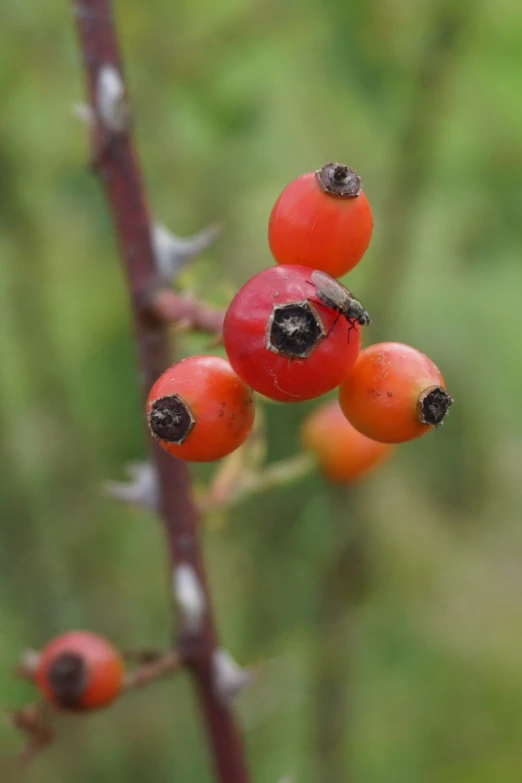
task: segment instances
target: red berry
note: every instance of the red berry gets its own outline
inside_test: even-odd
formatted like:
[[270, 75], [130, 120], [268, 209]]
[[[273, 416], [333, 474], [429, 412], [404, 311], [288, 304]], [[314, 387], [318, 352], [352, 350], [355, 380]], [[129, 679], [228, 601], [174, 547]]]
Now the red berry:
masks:
[[356, 359], [360, 346], [359, 324], [351, 323], [317, 297], [317, 288], [311, 281], [311, 270], [303, 266], [287, 266], [281, 265], [266, 269], [255, 275], [241, 288], [232, 301], [225, 316], [223, 331], [224, 344], [230, 363], [239, 376], [255, 390], [272, 399], [287, 402], [310, 399], [321, 395], [338, 386]]
[[418, 437], [441, 424], [453, 400], [445, 390], [444, 380], [439, 370], [429, 358], [412, 347], [398, 343], [389, 342], [372, 345], [361, 352], [356, 362], [339, 389], [339, 401], [344, 414], [354, 427], [369, 438], [386, 443], [399, 443]]
[[35, 681], [46, 700], [63, 709], [74, 710], [87, 710], [104, 706], [116, 698], [122, 689], [124, 672], [123, 660], [115, 648], [104, 638], [96, 634], [84, 631], [69, 631], [55, 638], [42, 650], [35, 676]]
[[322, 270], [335, 277], [343, 275], [353, 268], [361, 259], [369, 245], [373, 226], [371, 211], [365, 195], [360, 188], [360, 179], [356, 173], [342, 164], [330, 163], [317, 172], [305, 173], [294, 180], [285, 188], [277, 200], [270, 215], [268, 237], [271, 251], [277, 263], [302, 265]]
[[147, 418], [152, 435], [166, 451], [176, 457], [189, 461], [203, 462], [216, 460], [229, 454], [242, 444], [251, 430], [254, 420], [255, 410], [251, 391], [236, 374], [226, 360], [220, 357], [199, 355], [187, 357], [166, 370], [151, 388], [147, 402]]
[[301, 430], [301, 440], [304, 447], [315, 455], [325, 478], [332, 482], [344, 484], [349, 483], [365, 475], [390, 456], [394, 447], [370, 439], [358, 432], [348, 421], [343, 414], [336, 399], [323, 404], [310, 413], [304, 421]]

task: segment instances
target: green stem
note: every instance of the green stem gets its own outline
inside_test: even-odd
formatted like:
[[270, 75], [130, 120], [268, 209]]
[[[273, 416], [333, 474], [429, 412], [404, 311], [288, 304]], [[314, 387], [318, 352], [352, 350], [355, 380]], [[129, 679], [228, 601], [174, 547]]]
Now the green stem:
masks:
[[296, 482], [313, 472], [316, 465], [314, 458], [305, 452], [271, 464], [259, 472], [247, 472], [241, 476], [236, 485], [232, 487], [223, 500], [212, 499], [212, 493], [207, 497], [203, 497], [198, 504], [199, 511], [203, 514], [224, 507], [235, 506], [252, 497], [291, 483]]
[[449, 81], [464, 33], [469, 27], [471, 7], [469, 0], [456, 3], [452, 0], [440, 0], [433, 12], [427, 40], [422, 48], [411, 87], [407, 110], [397, 138], [393, 169], [388, 179], [390, 186], [384, 200], [385, 223], [382, 227], [376, 265], [377, 269], [373, 277], [375, 284], [367, 296], [376, 315], [372, 335], [372, 342], [385, 338], [400, 306], [401, 290], [407, 275], [413, 227], [419, 202], [432, 169], [438, 142], [441, 118], [444, 114], [444, 102]]
[[347, 782], [353, 780], [353, 769], [347, 769], [346, 749], [353, 712], [352, 677], [358, 608], [368, 586], [368, 567], [364, 529], [360, 522], [356, 488], [333, 488], [329, 490], [330, 522], [332, 526], [332, 540], [329, 557], [319, 578], [317, 608], [316, 644], [313, 655], [312, 710], [312, 738], [315, 762], [311, 780], [315, 783]]

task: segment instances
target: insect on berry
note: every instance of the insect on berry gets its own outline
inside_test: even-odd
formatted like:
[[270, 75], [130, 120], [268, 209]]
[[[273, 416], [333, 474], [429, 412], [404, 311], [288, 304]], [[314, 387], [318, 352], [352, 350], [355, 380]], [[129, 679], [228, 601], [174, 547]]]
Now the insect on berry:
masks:
[[368, 474], [390, 456], [393, 450], [393, 446], [372, 440], [358, 432], [346, 419], [335, 399], [319, 406], [306, 417], [301, 428], [301, 441], [304, 448], [314, 454], [325, 478], [331, 482], [343, 484], [352, 482]]
[[358, 355], [360, 344], [360, 324], [339, 319], [335, 309], [317, 296], [317, 288], [311, 281], [310, 269], [304, 266], [280, 265], [263, 270], [253, 277], [241, 288], [232, 301], [225, 316], [223, 331], [224, 346], [231, 365], [244, 382], [260, 393], [274, 400], [289, 402], [314, 398], [338, 386]]
[[175, 364], [163, 373], [151, 388], [147, 402], [147, 420], [151, 434], [168, 453], [183, 460], [199, 462], [212, 461], [228, 455], [242, 444], [252, 428], [255, 412], [251, 389], [238, 377], [228, 362], [221, 357], [196, 355], [188, 357]]
[[354, 327], [355, 323], [362, 325], [368, 325], [372, 322], [368, 314], [361, 302], [354, 298], [350, 291], [335, 279], [326, 273], [315, 269], [311, 274], [311, 281], [316, 287], [316, 296], [326, 305], [337, 312], [338, 316], [334, 322], [334, 327], [340, 315], [344, 317], [350, 326], [349, 333]]
[[56, 637], [42, 650], [35, 676], [36, 683], [46, 700], [58, 707], [67, 710], [88, 710], [105, 706], [118, 696], [123, 686], [124, 668], [122, 657], [114, 647], [103, 637], [86, 631], [70, 631]]
[[335, 277], [340, 277], [349, 271], [360, 261], [370, 242], [373, 225], [371, 210], [357, 173], [344, 164], [330, 162], [320, 170], [303, 174], [289, 183], [279, 196], [272, 210], [269, 221], [268, 236], [271, 252], [277, 263], [302, 265], [321, 270]]
[[446, 391], [443, 377], [434, 363], [422, 353], [409, 346], [393, 342], [374, 344], [363, 350], [339, 389], [339, 402], [345, 416], [358, 431], [372, 439], [386, 443], [400, 443], [416, 438], [441, 424], [453, 401]]

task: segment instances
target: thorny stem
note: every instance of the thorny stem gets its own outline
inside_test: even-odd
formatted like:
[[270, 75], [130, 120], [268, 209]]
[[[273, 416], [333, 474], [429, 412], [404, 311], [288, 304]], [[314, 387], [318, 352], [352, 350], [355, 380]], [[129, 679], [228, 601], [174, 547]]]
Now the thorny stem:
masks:
[[[100, 74], [104, 67], [112, 66], [123, 80], [110, 0], [72, 0], [72, 9], [76, 20], [87, 85], [88, 99], [95, 118], [92, 130], [93, 158], [98, 176], [109, 206], [127, 278], [134, 325], [142, 392], [145, 396], [153, 383], [169, 363], [169, 348], [165, 323], [147, 311], [143, 304], [146, 292], [152, 290], [157, 282], [151, 236], [151, 223], [138, 166], [129, 131], [124, 127], [113, 133], [102, 122], [96, 98]], [[181, 629], [177, 647], [194, 678], [205, 723], [217, 781], [224, 783], [249, 783], [239, 730], [230, 708], [221, 703], [214, 690], [212, 661], [217, 642], [206, 575], [197, 530], [198, 520], [186, 464], [174, 459], [151, 440], [150, 447], [160, 486], [160, 508], [172, 569], [184, 563], [193, 569], [204, 591], [206, 605], [202, 620], [196, 632]]]

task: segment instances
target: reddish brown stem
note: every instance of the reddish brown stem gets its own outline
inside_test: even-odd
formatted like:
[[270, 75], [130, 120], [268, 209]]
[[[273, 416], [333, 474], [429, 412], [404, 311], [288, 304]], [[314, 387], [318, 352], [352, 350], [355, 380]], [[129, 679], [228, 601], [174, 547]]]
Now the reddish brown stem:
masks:
[[[97, 88], [102, 67], [111, 66], [123, 77], [113, 21], [110, 0], [73, 0], [72, 7], [76, 20], [87, 84], [88, 99], [94, 116], [92, 132], [93, 156], [101, 184], [108, 202], [128, 282], [143, 397], [170, 361], [166, 324], [148, 311], [144, 304], [147, 291], [153, 290], [157, 282], [150, 227], [151, 223], [145, 198], [139, 169], [129, 132], [125, 130], [112, 134], [101, 121], [100, 108], [97, 104]], [[152, 441], [150, 447], [160, 486], [162, 516], [172, 570], [181, 564], [191, 565], [205, 591], [206, 603], [205, 614], [198, 631], [182, 631], [178, 640], [178, 649], [194, 677], [205, 722], [217, 780], [223, 783], [248, 783], [249, 778], [244, 761], [240, 734], [231, 710], [220, 702], [213, 686], [212, 656], [218, 645], [197, 529], [198, 521], [186, 465], [172, 458]]]
[[159, 654], [152, 660], [148, 660], [144, 662], [137, 668], [127, 674], [125, 681], [125, 686], [128, 690], [143, 687], [153, 682], [174, 672], [183, 665], [183, 660], [177, 651], [173, 650], [165, 654]]
[[168, 323], [186, 323], [188, 327], [194, 330], [212, 333], [220, 338], [224, 319], [224, 312], [210, 308], [193, 299], [188, 299], [180, 296], [170, 289], [158, 288], [149, 295], [148, 307], [153, 314], [160, 319]]
[[9, 713], [8, 717], [12, 725], [27, 736], [27, 741], [19, 756], [10, 764], [10, 770], [12, 777], [8, 776], [7, 779], [13, 781], [18, 779], [22, 771], [42, 749], [51, 743], [54, 738], [54, 733], [48, 722], [48, 705], [44, 702], [40, 702]]

